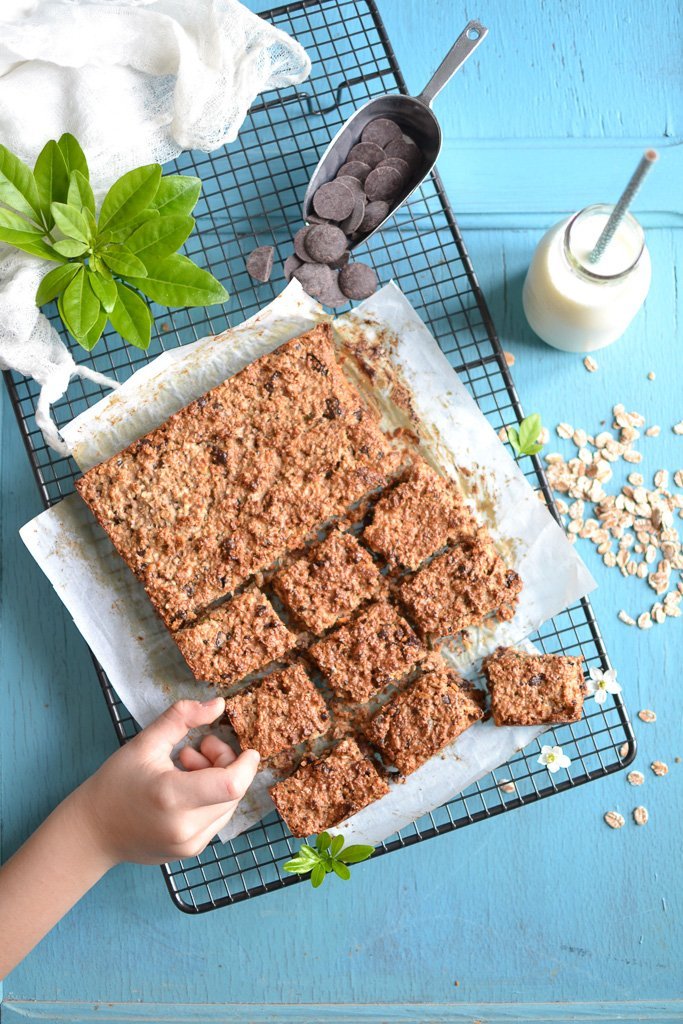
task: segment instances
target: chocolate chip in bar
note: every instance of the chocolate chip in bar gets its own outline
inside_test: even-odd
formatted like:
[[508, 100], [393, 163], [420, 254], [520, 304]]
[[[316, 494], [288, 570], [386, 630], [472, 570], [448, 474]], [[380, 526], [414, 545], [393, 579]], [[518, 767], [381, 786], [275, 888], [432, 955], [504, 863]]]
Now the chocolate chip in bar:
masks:
[[339, 289], [350, 299], [365, 299], [376, 291], [378, 283], [376, 273], [369, 265], [358, 262], [354, 262], [349, 264], [340, 271], [338, 277]]
[[304, 243], [308, 253], [317, 263], [330, 264], [341, 258], [347, 246], [347, 241], [345, 233], [341, 228], [331, 224], [315, 225], [307, 233]]
[[401, 188], [410, 180], [411, 172], [409, 164], [404, 159], [397, 157], [388, 157], [377, 166], [380, 168], [386, 166], [392, 167], [399, 171], [401, 178]]
[[394, 200], [400, 192], [402, 182], [400, 173], [395, 167], [385, 166], [373, 168], [365, 183], [365, 191], [369, 201], [382, 200]]
[[289, 283], [294, 273], [299, 267], [303, 265], [303, 261], [295, 254], [291, 254], [286, 258], [283, 266], [283, 270], [285, 278]]
[[373, 143], [384, 149], [388, 143], [401, 137], [402, 131], [399, 125], [395, 122], [386, 118], [378, 118], [368, 123], [363, 130], [361, 137], [362, 143]]
[[332, 221], [341, 221], [350, 215], [354, 208], [355, 200], [353, 192], [345, 185], [336, 181], [331, 181], [321, 186], [316, 192], [313, 198], [313, 208], [318, 215]]
[[351, 160], [343, 164], [337, 175], [337, 180], [344, 176], [349, 176], [354, 178], [363, 183], [372, 169], [368, 164], [358, 160]]
[[251, 277], [256, 280], [263, 283], [267, 282], [270, 278], [272, 272], [274, 251], [274, 246], [260, 246], [253, 250], [246, 259], [246, 268]]
[[340, 225], [343, 231], [348, 235], [354, 234], [358, 229], [363, 220], [365, 214], [366, 202], [364, 194], [360, 193], [356, 198], [354, 209], [350, 215]]
[[388, 202], [384, 200], [377, 200], [368, 203], [365, 208], [364, 216], [359, 227], [359, 231], [362, 236], [369, 234], [376, 229], [387, 216], [390, 209]]
[[348, 159], [350, 161], [358, 160], [368, 165], [373, 168], [384, 159], [386, 155], [384, 150], [379, 146], [371, 142], [362, 142], [355, 145], [349, 152]]
[[332, 290], [336, 275], [328, 266], [317, 263], [306, 263], [294, 271], [293, 275], [300, 283], [308, 295], [322, 302], [322, 295]]
[[386, 146], [385, 152], [387, 157], [395, 157], [405, 160], [408, 164], [412, 173], [419, 169], [423, 162], [423, 158], [420, 150], [414, 141], [407, 136], [402, 135], [401, 138], [393, 140]]
[[316, 262], [309, 254], [305, 246], [305, 240], [308, 233], [314, 225], [302, 227], [295, 235], [293, 241], [295, 252], [299, 259], [303, 262]]

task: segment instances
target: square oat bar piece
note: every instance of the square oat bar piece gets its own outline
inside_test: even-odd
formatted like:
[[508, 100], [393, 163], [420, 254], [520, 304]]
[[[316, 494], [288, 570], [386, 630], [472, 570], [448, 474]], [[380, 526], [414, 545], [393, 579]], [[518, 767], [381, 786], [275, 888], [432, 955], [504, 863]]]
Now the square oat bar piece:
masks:
[[582, 657], [534, 654], [513, 648], [500, 647], [483, 661], [482, 670], [487, 680], [491, 696], [491, 709], [494, 722], [497, 726], [514, 725], [529, 725], [576, 722], [581, 719], [585, 692]]
[[365, 732], [369, 741], [378, 747], [386, 764], [395, 766], [404, 775], [409, 775], [483, 717], [485, 695], [444, 665], [422, 675], [404, 691], [397, 692], [393, 697], [377, 714], [366, 727]]
[[389, 683], [406, 675], [428, 653], [413, 630], [393, 606], [384, 600], [373, 604], [354, 619], [308, 649], [308, 653], [323, 673], [335, 695], [345, 700], [363, 703]]
[[335, 530], [321, 543], [312, 548], [307, 554], [276, 574], [272, 580], [273, 589], [303, 627], [318, 635], [330, 628], [341, 618], [350, 614], [361, 604], [378, 595], [383, 584], [381, 575], [371, 556], [352, 535]]
[[265, 759], [320, 735], [328, 728], [330, 716], [325, 702], [301, 664], [296, 664], [282, 671], [270, 674], [261, 681], [226, 699], [226, 713], [236, 734], [242, 749], [255, 749]]
[[486, 530], [482, 528], [475, 537], [465, 541], [457, 548], [438, 556], [412, 576], [403, 581], [399, 588], [400, 600], [423, 636], [434, 639], [453, 635], [469, 627], [480, 625], [487, 616], [494, 614], [501, 620], [512, 619], [522, 584], [521, 578], [515, 571], [507, 568]]
[[291, 776], [272, 787], [270, 793], [278, 811], [295, 837], [306, 837], [335, 826], [389, 792], [389, 787], [371, 760], [362, 754], [354, 739], [344, 739], [327, 755], [303, 764]]
[[264, 668], [267, 664], [280, 658], [296, 644], [296, 638], [282, 623], [264, 594], [255, 588], [238, 595], [230, 601], [207, 613], [192, 625], [178, 631], [173, 637], [196, 679], [219, 685], [230, 686], [251, 673]]
[[448, 545], [458, 543], [463, 537], [472, 535], [477, 529], [476, 520], [453, 482], [446, 479], [421, 460], [409, 469], [400, 483], [385, 493], [374, 506], [372, 520], [364, 532], [364, 539], [370, 548], [385, 559], [390, 566], [415, 570], [427, 558]]

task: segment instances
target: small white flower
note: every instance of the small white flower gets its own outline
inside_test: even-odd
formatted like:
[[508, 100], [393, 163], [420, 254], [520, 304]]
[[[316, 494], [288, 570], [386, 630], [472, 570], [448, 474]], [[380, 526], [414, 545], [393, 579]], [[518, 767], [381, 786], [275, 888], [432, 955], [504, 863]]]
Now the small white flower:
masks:
[[541, 751], [541, 753], [538, 759], [538, 763], [547, 767], [549, 771], [553, 774], [562, 768], [568, 768], [571, 763], [571, 759], [565, 754], [560, 746], [555, 746], [543, 745]]
[[603, 673], [600, 669], [594, 668], [589, 671], [590, 678], [586, 681], [588, 694], [593, 695], [596, 702], [601, 705], [605, 703], [608, 694], [616, 694], [620, 693], [622, 688], [616, 680], [616, 670], [611, 669]]

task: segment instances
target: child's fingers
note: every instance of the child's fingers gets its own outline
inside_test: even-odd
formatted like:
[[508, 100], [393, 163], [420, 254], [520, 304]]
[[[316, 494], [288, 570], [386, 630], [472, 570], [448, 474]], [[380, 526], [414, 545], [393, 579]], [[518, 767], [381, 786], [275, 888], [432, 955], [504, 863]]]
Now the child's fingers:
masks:
[[203, 737], [200, 743], [200, 749], [205, 758], [215, 767], [227, 767], [234, 762], [237, 756], [233, 749], [226, 743], [214, 734], [210, 734]]
[[209, 724], [219, 717], [224, 709], [225, 703], [223, 698], [218, 697], [206, 702], [182, 700], [173, 704], [141, 733], [141, 741], [149, 748], [156, 748], [156, 752], [169, 753], [176, 744], [181, 741], [191, 728]]
[[178, 758], [183, 768], [189, 771], [193, 771], [206, 768], [212, 766], [212, 761], [191, 746], [187, 745], [182, 748], [179, 753]]
[[256, 773], [260, 759], [257, 751], [250, 750], [243, 752], [228, 768], [214, 767], [188, 773], [177, 773], [176, 785], [183, 804], [196, 807], [205, 807], [215, 804], [224, 804], [240, 800], [244, 796]]

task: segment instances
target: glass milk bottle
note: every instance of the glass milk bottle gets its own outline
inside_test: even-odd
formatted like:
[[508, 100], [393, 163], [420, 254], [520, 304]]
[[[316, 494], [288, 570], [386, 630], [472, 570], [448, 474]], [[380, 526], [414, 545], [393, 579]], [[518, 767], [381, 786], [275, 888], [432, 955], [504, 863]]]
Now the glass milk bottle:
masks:
[[622, 335], [644, 302], [650, 286], [651, 264], [642, 229], [630, 214], [625, 214], [598, 262], [591, 263], [589, 256], [602, 232], [613, 209], [610, 205], [591, 205], [550, 229], [541, 240], [534, 254], [523, 288], [523, 307], [530, 326], [549, 345], [566, 351], [581, 352], [593, 351], [609, 345]]

